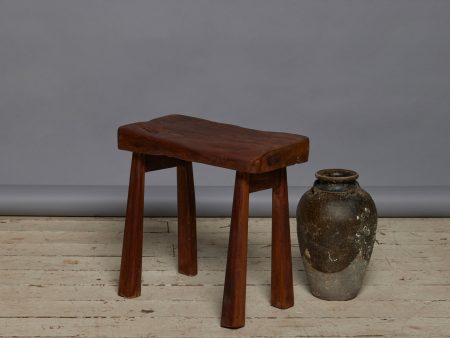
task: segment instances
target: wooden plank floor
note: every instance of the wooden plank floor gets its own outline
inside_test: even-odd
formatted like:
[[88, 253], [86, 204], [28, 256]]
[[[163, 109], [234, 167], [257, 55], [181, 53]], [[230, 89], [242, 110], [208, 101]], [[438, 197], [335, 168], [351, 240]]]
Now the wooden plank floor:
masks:
[[249, 226], [247, 309], [246, 326], [238, 331], [220, 328], [220, 316], [229, 225], [229, 219], [198, 219], [199, 274], [193, 278], [176, 274], [176, 219], [145, 219], [142, 297], [127, 300], [117, 296], [123, 222], [122, 218], [42, 218], [0, 217], [0, 336], [20, 336], [187, 337], [243, 337], [370, 336], [450, 336], [450, 219], [380, 219], [377, 240], [362, 291], [356, 299], [345, 302], [329, 302], [314, 298], [308, 290], [296, 240], [295, 221], [291, 219], [291, 225], [294, 260], [295, 306], [287, 311], [270, 307], [270, 219], [251, 219]]

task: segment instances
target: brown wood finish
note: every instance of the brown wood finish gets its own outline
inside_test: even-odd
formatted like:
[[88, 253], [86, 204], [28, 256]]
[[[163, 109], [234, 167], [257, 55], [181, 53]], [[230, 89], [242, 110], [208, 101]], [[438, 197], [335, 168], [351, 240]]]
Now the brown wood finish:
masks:
[[307, 137], [286, 133], [262, 131], [235, 126], [182, 115], [167, 115], [153, 120], [125, 125], [118, 129], [118, 143], [119, 149], [154, 155], [161, 155], [173, 157], [187, 161], [202, 163], [249, 173], [255, 173], [266, 172], [298, 163], [306, 162], [308, 158], [309, 141]]
[[174, 158], [166, 156], [149, 155], [145, 155], [145, 171], [148, 172], [160, 170], [175, 167], [184, 163], [184, 161]]
[[235, 329], [245, 326], [246, 279], [247, 267], [248, 211], [249, 209], [249, 173], [236, 172], [235, 188], [233, 202], [227, 261], [223, 300], [222, 307], [222, 311], [221, 326]]
[[290, 240], [288, 197], [286, 167], [275, 171], [259, 174], [250, 174], [237, 172], [234, 197], [226, 273], [221, 326], [229, 328], [239, 328], [245, 325], [245, 296], [247, 249], [247, 223], [249, 203], [249, 193], [272, 188], [272, 256], [271, 301], [272, 306], [282, 309], [292, 307], [294, 303], [292, 267]]
[[140, 296], [141, 290], [142, 257], [143, 235], [143, 214], [144, 200], [145, 178], [145, 154], [133, 153], [131, 164], [130, 177], [125, 225], [123, 241], [121, 265], [119, 285], [119, 295], [124, 297], [131, 298]]
[[142, 255], [142, 227], [145, 172], [177, 167], [178, 223], [178, 272], [188, 275], [197, 275], [196, 210], [192, 162], [198, 162], [236, 170], [236, 176], [222, 310], [221, 326], [229, 328], [238, 328], [245, 325], [247, 252], [249, 193], [267, 189], [273, 189], [272, 250], [271, 305], [283, 309], [293, 306], [292, 261], [290, 247], [286, 166], [307, 161], [309, 142], [307, 137], [291, 134], [260, 131], [181, 115], [169, 115], [146, 122], [134, 123], [120, 127], [118, 131], [118, 148], [133, 152], [120, 277], [119, 294], [126, 297], [135, 297], [140, 296]]
[[289, 210], [288, 201], [287, 178], [286, 168], [277, 170], [274, 181], [274, 187], [272, 191], [272, 258], [271, 281], [271, 302], [272, 306], [282, 309], [290, 308], [294, 305], [292, 266], [291, 246], [290, 237]]
[[254, 174], [250, 174], [250, 193], [268, 189], [272, 189], [275, 183], [275, 179], [277, 174], [278, 174], [278, 170], [274, 170], [276, 171], [272, 171], [264, 173]]
[[197, 274], [197, 253], [196, 230], [196, 216], [195, 195], [192, 162], [184, 162], [177, 166], [177, 184], [178, 206], [178, 271], [183, 274], [193, 276]]

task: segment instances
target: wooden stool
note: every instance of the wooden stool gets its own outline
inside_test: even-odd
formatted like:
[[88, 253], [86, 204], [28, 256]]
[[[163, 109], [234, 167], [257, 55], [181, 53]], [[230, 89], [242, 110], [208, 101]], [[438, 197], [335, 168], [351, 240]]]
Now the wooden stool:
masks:
[[245, 323], [246, 277], [249, 198], [249, 193], [272, 188], [272, 261], [271, 284], [271, 305], [285, 310], [294, 304], [286, 167], [298, 163], [307, 162], [310, 142], [307, 137], [292, 134], [260, 131], [181, 115], [169, 115], [148, 121], [124, 125], [118, 129], [118, 149], [133, 151], [123, 244], [119, 289], [119, 295], [126, 297], [139, 297], [141, 288], [144, 190], [144, 176], [146, 172], [173, 167], [177, 167], [178, 214], [178, 272], [188, 275], [197, 275], [196, 218], [192, 161], [235, 170], [236, 174], [222, 310], [221, 326], [229, 328], [241, 328]]

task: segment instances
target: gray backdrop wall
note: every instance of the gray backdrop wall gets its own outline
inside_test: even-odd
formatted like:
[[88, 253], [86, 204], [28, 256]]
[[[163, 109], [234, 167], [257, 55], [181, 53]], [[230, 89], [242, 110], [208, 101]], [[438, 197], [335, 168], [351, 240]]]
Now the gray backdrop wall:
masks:
[[[291, 1], [245, 0], [170, 0], [148, 1], [88, 0], [70, 1], [48, 0], [0, 0], [0, 214], [39, 214], [110, 215], [123, 213], [128, 179], [130, 154], [116, 150], [116, 130], [119, 125], [175, 112], [261, 129], [271, 129], [308, 135], [311, 140], [310, 163], [288, 169], [292, 212], [304, 187], [312, 184], [314, 171], [327, 167], [346, 167], [360, 171], [360, 183], [375, 196], [381, 216], [450, 216], [450, 94], [450, 1], [424, 0], [295, 0]], [[231, 171], [194, 165], [199, 213], [205, 215], [227, 215], [230, 209], [234, 177]], [[159, 187], [148, 191], [147, 212], [151, 214], [173, 214], [175, 207], [175, 171], [168, 170], [148, 175], [148, 184]], [[252, 199], [253, 213], [260, 216], [270, 213], [268, 194], [258, 193]]]

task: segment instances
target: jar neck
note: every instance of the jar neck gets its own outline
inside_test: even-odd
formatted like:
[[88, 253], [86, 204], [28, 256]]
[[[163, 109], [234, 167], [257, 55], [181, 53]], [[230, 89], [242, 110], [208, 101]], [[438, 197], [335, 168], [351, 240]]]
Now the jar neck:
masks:
[[317, 179], [314, 183], [314, 188], [329, 192], [344, 192], [355, 189], [355, 188], [359, 187], [359, 185], [355, 179], [355, 181], [345, 182], [332, 182], [324, 181]]
[[355, 171], [347, 169], [325, 169], [317, 171], [315, 175], [317, 179], [314, 184], [314, 187], [325, 191], [336, 192], [342, 192], [354, 189], [359, 186], [357, 182], [358, 175]]

